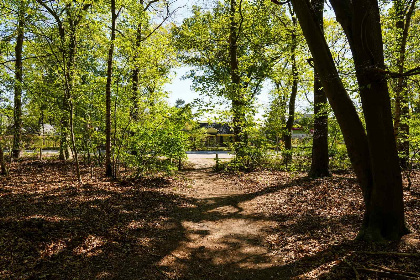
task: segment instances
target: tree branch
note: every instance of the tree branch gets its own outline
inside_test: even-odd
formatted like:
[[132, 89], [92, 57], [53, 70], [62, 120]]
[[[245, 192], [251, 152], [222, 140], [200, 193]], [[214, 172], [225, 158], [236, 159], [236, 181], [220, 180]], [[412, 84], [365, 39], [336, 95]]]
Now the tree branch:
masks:
[[290, 1], [290, 0], [285, 1], [271, 0], [271, 2], [275, 4], [280, 5], [288, 4]]
[[411, 76], [420, 75], [420, 66], [415, 68], [414, 68], [402, 73], [394, 72], [378, 68], [374, 69], [378, 72], [388, 75], [392, 78], [407, 77]]
[[[20, 59], [23, 61], [23, 60], [34, 59], [49, 57], [52, 55], [50, 54], [47, 55], [37, 56], [28, 57]], [[17, 60], [15, 59], [11, 59], [13, 60], [9, 60], [1, 62], [0, 61], [0, 65], [4, 65], [8, 63], [14, 62]]]

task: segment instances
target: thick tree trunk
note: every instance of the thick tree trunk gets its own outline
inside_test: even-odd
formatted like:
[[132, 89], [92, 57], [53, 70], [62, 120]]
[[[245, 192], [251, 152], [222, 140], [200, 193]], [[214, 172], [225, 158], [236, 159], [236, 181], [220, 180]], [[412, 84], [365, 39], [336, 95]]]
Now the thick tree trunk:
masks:
[[314, 59], [316, 68], [327, 95], [341, 128], [353, 167], [363, 190], [366, 209], [363, 225], [358, 238], [374, 241], [391, 240], [399, 239], [406, 231], [404, 219], [401, 176], [393, 131], [390, 101], [385, 77], [376, 68], [383, 69], [384, 64], [380, 21], [378, 5], [376, 0], [362, 0], [346, 1], [330, 0], [335, 12], [347, 35], [353, 54], [367, 128], [367, 137], [356, 111], [339, 77], [329, 49], [319, 27], [316, 23], [315, 16], [307, 0], [292, 0], [304, 34]]
[[406, 48], [411, 19], [415, 11], [417, 0], [411, 0], [410, 6], [406, 8], [405, 1], [398, 0], [394, 2], [394, 7], [396, 11], [396, 27], [397, 31], [396, 37], [398, 57], [396, 64], [398, 73], [402, 75], [397, 79], [397, 83], [395, 87], [394, 133], [397, 142], [397, 146], [400, 156], [400, 161], [401, 167], [405, 169], [408, 168], [409, 160], [409, 133], [410, 128], [408, 123], [410, 118], [409, 107], [409, 101], [406, 77], [401, 76], [403, 75], [405, 68]]
[[18, 12], [18, 18], [17, 35], [15, 49], [15, 72], [14, 95], [14, 136], [13, 141], [12, 156], [16, 159], [20, 157], [21, 151], [22, 118], [22, 95], [23, 75], [22, 56], [24, 36], [24, 29], [25, 7], [24, 1], [21, 1]]
[[[312, 157], [311, 168], [309, 174], [310, 177], [315, 178], [330, 176], [329, 167], [328, 144], [328, 123], [327, 100], [325, 92], [319, 79], [319, 77], [314, 68], [314, 129], [312, 151]], [[324, 0], [312, 0], [311, 2], [317, 21], [322, 31], [323, 29], [323, 18]]]
[[360, 238], [371, 240], [378, 240], [383, 239], [392, 240], [399, 239], [406, 231], [404, 216], [403, 198], [401, 173], [394, 135], [390, 99], [385, 74], [374, 69], [385, 69], [383, 51], [383, 45], [378, 4], [376, 0], [353, 0], [352, 32], [347, 32], [353, 55], [366, 124], [373, 184], [368, 201], [366, 213], [362, 231], [360, 233]]
[[[357, 20], [355, 26], [350, 30], [349, 17], [344, 17], [346, 21], [341, 23], [349, 36], [353, 32], [358, 35], [349, 38], [354, 56], [366, 119], [368, 132], [367, 137], [356, 111], [339, 77], [330, 52], [320, 28], [316, 23], [315, 17], [307, 0], [292, 0], [302, 28], [315, 62], [316, 69], [319, 74], [327, 95], [341, 128], [353, 167], [363, 190], [366, 207], [365, 219], [360, 237], [369, 240], [398, 239], [405, 233], [404, 220], [402, 205], [402, 189], [395, 144], [392, 131], [392, 123], [389, 99], [386, 86], [386, 81], [377, 75], [372, 75], [365, 67], [361, 68], [360, 61], [366, 62], [363, 55], [368, 55], [368, 65], [372, 66], [372, 48], [382, 48], [379, 15], [376, 2], [368, 1], [369, 6], [359, 1], [349, 2], [341, 0], [338, 4], [332, 0], [334, 8], [338, 7], [342, 9], [335, 10], [338, 18], [346, 11], [353, 5], [357, 13], [352, 14]], [[364, 40], [356, 47], [353, 39], [358, 36], [357, 40]], [[369, 26], [369, 36], [366, 36], [368, 31], [367, 26]], [[378, 54], [380, 59], [383, 53]], [[367, 20], [370, 25], [365, 25]], [[368, 86], [369, 81], [373, 83]]]
[[317, 74], [315, 72], [314, 77], [314, 129], [312, 151], [312, 157], [311, 168], [309, 174], [310, 177], [315, 178], [330, 176], [329, 167], [328, 142], [328, 113], [326, 109], [327, 105], [327, 98], [320, 82]]
[[106, 151], [105, 160], [106, 176], [111, 176], [113, 175], [111, 159], [111, 93], [112, 75], [112, 71], [113, 57], [115, 36], [116, 24], [116, 19], [117, 17], [115, 9], [115, 0], [111, 0], [112, 27], [111, 28], [111, 40], [108, 54], [107, 71], [106, 96]]

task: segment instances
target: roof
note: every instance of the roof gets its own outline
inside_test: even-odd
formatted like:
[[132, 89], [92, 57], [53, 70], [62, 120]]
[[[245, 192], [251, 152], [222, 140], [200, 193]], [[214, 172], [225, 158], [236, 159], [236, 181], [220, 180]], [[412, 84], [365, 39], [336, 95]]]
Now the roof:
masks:
[[233, 130], [232, 129], [228, 124], [215, 123], [211, 123], [201, 122], [203, 123], [199, 123], [201, 129], [202, 128], [211, 129], [211, 128], [217, 131], [216, 133], [210, 131], [209, 133], [214, 134], [233, 134]]

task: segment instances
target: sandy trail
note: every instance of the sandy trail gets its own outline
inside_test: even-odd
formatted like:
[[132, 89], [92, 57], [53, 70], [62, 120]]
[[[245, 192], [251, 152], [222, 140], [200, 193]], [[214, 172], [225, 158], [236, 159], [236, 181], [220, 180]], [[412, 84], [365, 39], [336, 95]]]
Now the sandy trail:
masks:
[[[213, 173], [210, 167], [215, 164], [213, 159], [197, 159], [192, 162], [193, 166], [200, 170], [189, 170], [182, 173], [190, 183], [188, 187], [172, 191], [177, 194], [185, 196], [197, 202], [190, 210], [189, 217], [182, 217], [182, 226], [185, 231], [186, 240], [180, 243], [178, 247], [160, 261], [159, 265], [165, 267], [165, 271], [171, 271], [176, 275], [194, 275], [194, 279], [210, 279], [212, 274], [216, 279], [248, 279], [245, 275], [236, 274], [240, 270], [258, 270], [265, 269], [282, 264], [282, 258], [270, 251], [266, 238], [276, 225], [274, 221], [257, 218], [256, 210], [258, 206], [256, 201], [244, 199], [249, 191], [242, 183], [232, 184], [231, 178]], [[259, 278], [250, 277], [249, 279], [268, 279], [260, 275]], [[215, 271], [214, 267], [219, 267], [218, 275], [214, 275]]]

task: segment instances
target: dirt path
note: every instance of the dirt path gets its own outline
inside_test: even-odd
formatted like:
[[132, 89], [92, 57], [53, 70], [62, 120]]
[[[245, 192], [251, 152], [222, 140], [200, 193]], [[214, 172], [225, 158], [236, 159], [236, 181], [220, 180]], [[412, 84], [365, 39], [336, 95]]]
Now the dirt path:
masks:
[[[366, 250], [354, 241], [360, 222], [362, 208], [360, 195], [356, 191], [354, 179], [339, 176], [324, 180], [310, 181], [300, 174], [264, 172], [237, 175], [213, 173], [211, 168], [202, 168], [213, 163], [201, 160], [193, 165], [202, 169], [185, 171], [181, 174], [189, 182], [187, 186], [171, 189], [172, 194], [185, 197], [192, 202], [189, 209], [179, 217], [185, 239], [177, 244], [175, 248], [157, 263], [167, 277], [171, 279], [308, 279], [351, 279], [354, 275], [349, 271], [344, 258], [365, 262], [371, 261], [359, 256], [346, 257], [346, 252], [353, 250]], [[345, 267], [344, 271], [338, 266]]]
[[[269, 249], [269, 245], [265, 240], [276, 224], [274, 221], [252, 218], [257, 213], [253, 210], [258, 207], [257, 202], [251, 200], [242, 202], [244, 196], [249, 191], [243, 183], [232, 184], [231, 178], [213, 173], [210, 168], [186, 171], [182, 175], [191, 183], [185, 188], [173, 190], [174, 194], [185, 196], [198, 202], [196, 206], [192, 208], [190, 212], [191, 216], [182, 222], [187, 240], [180, 243], [178, 247], [160, 261], [160, 265], [171, 270], [177, 274], [192, 275], [198, 279], [210, 279], [210, 274], [219, 279], [224, 276], [228, 279], [249, 279], [245, 276], [237, 274], [240, 269], [254, 270], [265, 269], [281, 264], [283, 259]], [[218, 275], [212, 275], [216, 272], [211, 268], [216, 266], [224, 269], [218, 269]], [[195, 166], [205, 166], [203, 160]], [[188, 260], [188, 266], [183, 265], [184, 260]], [[191, 266], [191, 261], [197, 262]]]

